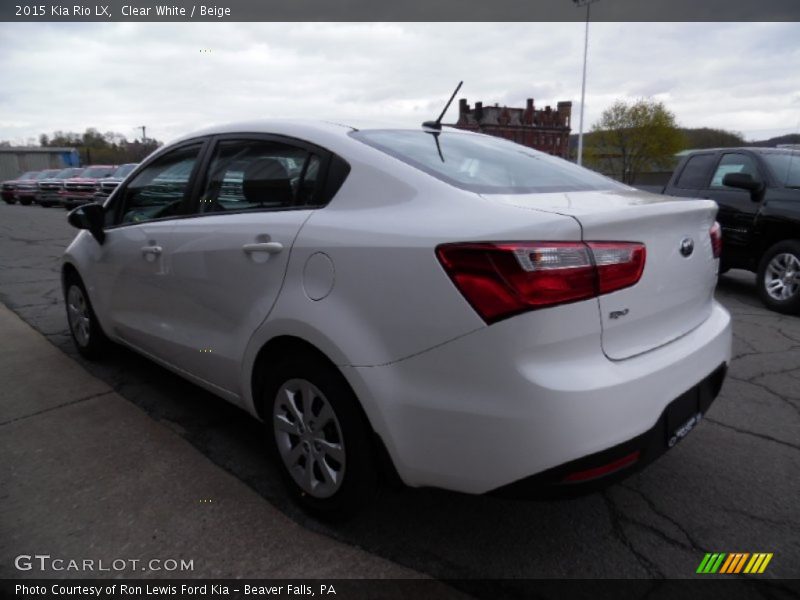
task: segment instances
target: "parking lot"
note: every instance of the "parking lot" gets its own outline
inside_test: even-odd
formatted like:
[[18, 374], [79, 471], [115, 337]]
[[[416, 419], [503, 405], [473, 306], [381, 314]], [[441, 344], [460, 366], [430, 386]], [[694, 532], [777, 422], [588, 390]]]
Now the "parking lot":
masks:
[[[469, 496], [433, 490], [387, 489], [369, 510], [352, 521], [336, 525], [320, 524], [294, 508], [284, 492], [276, 469], [265, 457], [260, 425], [244, 413], [131, 352], [121, 349], [97, 365], [79, 359], [69, 339], [59, 283], [60, 254], [73, 235], [62, 209], [0, 204], [0, 300], [77, 362], [155, 420], [168, 425], [208, 459], [235, 476], [303, 527], [365, 550], [380, 557], [440, 579], [692, 577], [705, 552], [769, 552], [775, 554], [764, 577], [800, 578], [800, 318], [771, 313], [761, 306], [750, 274], [737, 271], [721, 278], [717, 296], [734, 315], [734, 357], [724, 389], [699, 428], [652, 466], [606, 491], [576, 499], [543, 502]], [[223, 556], [227, 549], [217, 540], [217, 552]], [[243, 577], [265, 574], [242, 572]]]

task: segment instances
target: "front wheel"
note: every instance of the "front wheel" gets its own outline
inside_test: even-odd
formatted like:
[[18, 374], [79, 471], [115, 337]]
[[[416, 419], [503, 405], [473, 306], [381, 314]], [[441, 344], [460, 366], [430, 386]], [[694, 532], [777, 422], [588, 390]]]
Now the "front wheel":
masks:
[[296, 501], [309, 511], [326, 518], [340, 518], [352, 515], [375, 495], [377, 480], [369, 427], [352, 390], [336, 368], [319, 357], [288, 357], [274, 367], [264, 388], [265, 419], [273, 453], [281, 467], [285, 481]]
[[110, 343], [101, 328], [90, 302], [84, 286], [78, 274], [72, 273], [66, 277], [64, 289], [69, 329], [76, 347], [81, 355], [89, 359], [96, 359], [102, 356], [107, 350]]
[[32, 200], [27, 198], [23, 198], [25, 199], [20, 199], [19, 201], [21, 205], [27, 206], [32, 204]]
[[787, 314], [800, 314], [800, 241], [788, 240], [776, 244], [767, 250], [760, 263], [758, 271], [758, 289], [760, 297], [766, 306], [772, 310]]

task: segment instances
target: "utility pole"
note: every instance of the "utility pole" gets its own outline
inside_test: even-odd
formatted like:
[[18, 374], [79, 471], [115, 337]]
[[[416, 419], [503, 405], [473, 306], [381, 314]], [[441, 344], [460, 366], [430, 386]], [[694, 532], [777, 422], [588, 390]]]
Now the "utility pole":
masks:
[[582, 80], [581, 101], [577, 158], [577, 164], [582, 166], [583, 142], [584, 114], [586, 79], [588, 48], [588, 41], [590, 14], [590, 5], [598, 0], [573, 0], [574, 4], [579, 7], [586, 5], [585, 37]]
[[140, 128], [142, 131], [142, 142], [143, 144], [146, 143], [146, 126], [143, 126], [145, 125], [137, 127]]

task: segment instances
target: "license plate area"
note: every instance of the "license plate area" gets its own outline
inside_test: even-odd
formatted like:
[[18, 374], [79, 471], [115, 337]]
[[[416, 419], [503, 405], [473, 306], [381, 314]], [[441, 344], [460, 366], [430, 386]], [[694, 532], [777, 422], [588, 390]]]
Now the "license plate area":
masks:
[[698, 425], [702, 418], [701, 393], [702, 386], [696, 386], [683, 394], [670, 404], [667, 411], [666, 419], [665, 444], [670, 449], [685, 437]]

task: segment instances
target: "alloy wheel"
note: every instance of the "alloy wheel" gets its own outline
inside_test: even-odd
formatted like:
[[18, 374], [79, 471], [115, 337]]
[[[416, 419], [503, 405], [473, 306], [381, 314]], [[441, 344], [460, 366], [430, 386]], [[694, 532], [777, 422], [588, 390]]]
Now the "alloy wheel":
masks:
[[765, 271], [763, 283], [766, 291], [771, 298], [778, 301], [785, 301], [794, 297], [800, 289], [800, 260], [794, 254], [788, 253], [782, 253], [774, 256], [770, 261]]
[[315, 385], [304, 379], [290, 379], [280, 386], [275, 399], [273, 411], [273, 425], [275, 438], [281, 459], [297, 485], [306, 493], [317, 498], [328, 498], [340, 489], [345, 475], [346, 457], [341, 425], [329, 400]]

